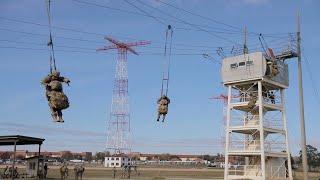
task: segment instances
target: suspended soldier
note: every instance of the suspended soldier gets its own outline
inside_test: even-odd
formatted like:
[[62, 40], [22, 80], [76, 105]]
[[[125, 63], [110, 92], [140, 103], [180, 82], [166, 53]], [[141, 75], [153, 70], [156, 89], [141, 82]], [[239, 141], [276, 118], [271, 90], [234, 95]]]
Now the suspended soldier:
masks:
[[163, 95], [157, 100], [157, 102], [159, 105], [158, 112], [158, 116], [157, 121], [159, 121], [161, 114], [163, 117], [162, 123], [163, 122], [164, 122], [166, 115], [168, 111], [168, 106], [170, 102], [170, 100], [167, 96]]
[[115, 165], [113, 168], [113, 179], [117, 178], [116, 177], [116, 173], [117, 171]]
[[[53, 73], [47, 76], [43, 79], [41, 83], [46, 87], [46, 96], [49, 104], [50, 110], [53, 120], [53, 122], [64, 122], [63, 118], [62, 117], [62, 111], [63, 109], [67, 109], [69, 107], [69, 103], [68, 98], [63, 92], [63, 87], [61, 82], [63, 82], [69, 85], [70, 81], [69, 79], [64, 77], [60, 77], [60, 73], [58, 71], [54, 71]], [[58, 115], [59, 119], [56, 119]]]

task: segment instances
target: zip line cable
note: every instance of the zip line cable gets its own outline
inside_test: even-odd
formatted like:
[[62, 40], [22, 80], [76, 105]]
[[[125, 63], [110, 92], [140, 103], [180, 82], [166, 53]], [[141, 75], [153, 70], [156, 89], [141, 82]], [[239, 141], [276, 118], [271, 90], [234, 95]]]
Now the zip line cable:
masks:
[[[55, 26], [51, 26], [52, 28], [62, 30], [73, 32], [88, 34], [92, 35], [103, 36], [103, 37], [107, 36], [111, 36], [119, 38], [133, 40], [137, 40], [141, 41], [141, 39], [131, 38], [124, 37], [118, 36], [109, 35], [93, 32], [84, 31], [73, 29], [62, 27]], [[0, 16], [0, 20], [5, 20], [10, 21], [27, 24], [32, 25], [34, 25], [44, 27], [48, 27], [50, 26], [38, 23], [26, 21], [15, 19], [3, 17]], [[201, 47], [210, 48], [219, 48], [217, 47], [200, 45], [182, 44], [177, 43], [171, 45], [180, 46]], [[62, 37], [56, 37], [55, 35], [55, 38], [59, 38], [66, 39], [83, 41], [100, 43], [104, 43], [105, 42], [99, 41], [92, 41], [79, 39]], [[177, 27], [174, 28], [177, 29], [193, 30], [200, 31], [197, 29], [189, 29]], [[162, 44], [165, 42], [155, 41], [150, 41], [153, 43]], [[224, 49], [228, 48], [232, 48], [232, 46], [225, 46], [223, 47]], [[220, 32], [214, 31], [217, 33], [224, 33], [228, 34], [227, 32]], [[283, 37], [279, 37], [280, 40]], [[0, 29], [1, 30], [6, 30], [4, 29]], [[11, 30], [7, 30], [5, 31], [9, 31]], [[230, 33], [229, 34], [231, 34], [233, 34], [234, 33]], [[43, 35], [41, 36], [45, 36], [47, 35]]]
[[[170, 69], [171, 53], [172, 47], [171, 49], [172, 41], [173, 31], [171, 25], [168, 25], [168, 27], [166, 31], [165, 47], [164, 50], [164, 65], [162, 81], [161, 93], [161, 97], [162, 97], [164, 89], [164, 83], [166, 83], [165, 90], [165, 96], [167, 96], [168, 92], [169, 85], [170, 73]], [[167, 56], [167, 45], [169, 45], [169, 53]], [[170, 41], [168, 44], [168, 35], [169, 34]]]
[[[179, 10], [193, 15], [201, 18], [204, 19], [214, 22], [218, 24], [222, 25], [239, 30], [238, 32], [242, 33], [243, 34], [244, 29], [230, 25], [230, 24], [225, 23], [209, 18], [192, 12], [178, 7], [171, 4], [165, 2], [161, 0], [154, 0], [156, 1], [163, 4]], [[264, 35], [268, 36], [269, 35], [284, 34], [288, 34], [286, 33], [268, 33], [270, 34], [265, 33]], [[259, 36], [260, 33], [252, 32], [248, 31], [247, 33], [249, 34], [253, 34]]]
[[135, 5], [131, 3], [127, 0], [124, 0], [124, 1], [132, 6], [146, 14], [147, 16], [151, 17], [160, 23], [166, 26], [166, 24], [154, 16], [151, 15], [145, 11]]
[[[99, 7], [112, 10], [122, 12], [136, 15], [143, 16], [151, 18], [154, 18], [148, 15], [139, 13], [126, 10], [115, 8], [108, 6], [97, 4], [93, 3], [80, 0], [70, 0], [72, 1], [88, 5]], [[170, 19], [159, 17], [156, 18], [164, 20], [178, 23], [182, 23], [184, 24], [183, 22]], [[228, 31], [233, 31], [233, 32], [236, 30], [221, 29], [223, 28], [209, 27], [215, 29], [218, 29]], [[199, 25], [195, 24], [195, 25], [200, 26], [201, 26], [203, 25]], [[208, 27], [210, 26], [204, 26], [204, 27]], [[241, 32], [243, 31], [239, 31], [237, 32]], [[155, 15], [154, 17], [156, 17]]]
[[55, 58], [54, 51], [54, 47], [52, 39], [51, 21], [50, 12], [50, 8], [51, 8], [50, 6], [51, 0], [46, 0], [46, 6], [48, 19], [49, 29], [49, 36], [50, 40], [48, 44], [47, 44], [50, 48], [50, 71], [51, 75], [53, 71], [52, 69], [52, 65], [53, 63], [53, 67], [55, 71], [57, 71]]
[[[33, 48], [20, 47], [10, 46], [0, 46], [0, 50], [1, 48], [6, 49], [14, 49], [27, 50], [44, 51], [51, 51], [47, 49]], [[54, 51], [65, 52], [70, 52], [75, 53], [73, 52], [79, 53], [96, 54], [97, 54], [102, 52], [96, 52], [95, 48], [94, 51], [80, 51], [57, 49]], [[200, 53], [175, 53], [170, 55], [179, 56], [198, 56], [203, 55]], [[163, 53], [157, 52], [139, 52], [139, 54], [146, 55], [152, 55], [159, 56], [163, 56]], [[109, 54], [117, 55], [119, 53], [106, 53]]]
[[222, 25], [230, 27], [241, 31], [242, 33], [243, 29], [237, 27], [221, 22], [220, 22], [216, 20], [211, 19], [194, 13], [183, 9], [167, 3], [159, 0], [154, 0], [156, 1], [166, 5], [174, 8], [187, 13], [191, 14], [195, 16], [201, 17], [202, 18], [216, 23]]
[[[182, 44], [172, 43], [172, 45], [186, 47], [195, 47], [194, 49], [188, 48], [180, 48], [172, 47], [172, 49], [179, 50], [188, 50], [186, 51], [192, 50], [202, 52], [203, 55], [204, 51], [209, 52], [213, 52], [213, 50], [219, 47], [199, 45]], [[52, 36], [52, 37], [60, 39], [76, 41], [83, 42], [95, 43], [99, 44], [106, 43], [102, 41], [98, 41], [90, 40], [86, 39], [72, 38], [61, 36]], [[43, 34], [27, 32], [23, 31], [19, 31], [15, 30], [7, 29], [0, 28], [0, 31], [4, 31], [16, 33], [25, 34], [35, 36], [47, 37], [47, 35]], [[283, 42], [278, 43], [274, 43], [276, 42], [287, 39], [289, 37], [286, 37], [288, 36], [277, 39], [268, 41], [271, 47], [272, 46], [279, 44]], [[55, 45], [56, 47], [75, 48], [84, 49], [88, 49], [83, 47], [65, 46], [59, 46]], [[253, 47], [262, 46], [259, 44], [254, 44], [247, 46], [252, 49], [253, 48], [258, 50], [261, 48], [255, 48]], [[225, 46], [224, 45], [223, 50], [230, 50], [235, 47], [233, 46]], [[144, 48], [157, 49], [163, 49], [163, 47], [157, 46], [153, 47], [146, 47]], [[36, 43], [25, 42], [21, 42], [20, 43], [30, 44], [34, 44]], [[9, 42], [10, 40], [2, 40], [3, 41], [7, 41]], [[15, 41], [13, 40], [11, 40], [11, 41]], [[18, 43], [20, 42], [15, 42]], [[201, 49], [196, 49], [199, 48]]]
[[308, 59], [306, 55], [305, 54], [304, 48], [302, 45], [302, 53], [304, 60], [304, 61], [306, 65], [308, 74], [311, 81], [312, 86], [316, 99], [317, 102], [320, 107], [320, 101], [319, 90], [318, 90], [316, 82], [314, 78], [313, 79], [313, 75], [309, 65]]
[[[183, 22], [171, 19], [169, 19], [161, 17], [153, 16], [153, 17], [148, 15], [139, 13], [126, 10], [117, 8], [115, 8], [108, 6], [97, 4], [90, 2], [88, 2], [80, 0], [70, 0], [79, 3], [93, 6], [103, 8], [112, 10], [125, 13], [137, 15], [152, 18], [157, 17], [155, 18], [160, 19], [177, 23], [180, 23], [185, 24]], [[194, 25], [203, 27], [208, 28], [220, 30], [224, 31], [237, 32], [241, 34], [243, 34], [243, 31], [240, 27], [239, 29], [241, 30], [234, 30], [236, 29], [231, 30], [231, 29], [220, 28], [209, 26], [197, 24], [191, 23], [189, 24], [194, 24]], [[274, 34], [272, 35], [281, 34], [288, 34], [286, 33], [265, 33], [265, 36], [268, 37], [268, 36]], [[259, 36], [259, 34], [258, 33], [248, 32], [248, 35], [252, 35]], [[180, 27], [180, 29], [184, 29], [182, 28]], [[176, 27], [175, 28], [176, 30]]]
[[173, 16], [159, 9], [154, 7], [139, 0], [135, 0], [145, 5], [162, 13], [168, 15], [166, 16], [170, 16], [170, 17], [180, 21], [184, 23], [194, 27], [198, 29], [208, 33], [214, 36], [229, 42], [233, 44], [235, 44], [239, 45], [239, 44], [235, 42], [223, 37], [212, 33], [195, 25], [187, 22], [183, 20]]
[[[62, 36], [51, 36], [53, 37], [61, 39], [77, 41], [89, 42], [92, 43], [97, 43], [101, 44], [106, 42], [100, 41], [96, 41], [84, 39], [75, 38], [71, 38]], [[0, 28], [1, 31], [6, 31], [10, 32], [26, 34], [31, 35], [47, 37], [47, 35], [43, 34], [27, 32], [23, 31], [19, 31], [15, 30], [7, 29]], [[184, 44], [180, 43], [172, 44], [172, 45], [179, 46], [193, 47], [206, 48], [218, 48], [218, 46], [212, 46], [198, 45]], [[230, 48], [233, 46], [224, 46], [224, 48]], [[156, 43], [160, 43], [162, 44], [165, 42], [161, 42], [159, 41]], [[164, 47], [160, 47], [158, 48], [162, 48]], [[153, 41], [152, 41], [150, 42], [155, 42]], [[147, 48], [146, 46], [145, 48]]]
[[[27, 44], [43, 46], [43, 44], [41, 43], [28, 42], [22, 41], [8, 40], [4, 39], [0, 39], [0, 41], [7, 42], [18, 43], [23, 44]], [[74, 46], [67, 46], [59, 45], [55, 45], [55, 47], [70, 48], [77, 49], [90, 50], [94, 50], [96, 49], [82, 47]], [[194, 50], [196, 52], [207, 52], [207, 50], [203, 49], [205, 50], [195, 49], [186, 49], [174, 48], [172, 49], [179, 50], [187, 51]], [[156, 47], [149, 47], [147, 48], [154, 49], [163, 49], [163, 47], [158, 46]]]

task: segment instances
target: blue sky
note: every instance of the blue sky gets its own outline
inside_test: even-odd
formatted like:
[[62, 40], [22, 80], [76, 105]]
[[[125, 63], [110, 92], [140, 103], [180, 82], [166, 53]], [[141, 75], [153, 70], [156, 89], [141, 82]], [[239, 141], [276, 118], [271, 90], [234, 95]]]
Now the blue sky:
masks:
[[[209, 52], [214, 59], [222, 60], [216, 53], [216, 48], [221, 46], [227, 54], [235, 44], [229, 42], [243, 43], [243, 38], [239, 30], [194, 16], [152, 0], [142, 0], [147, 4], [166, 12], [188, 23], [197, 24], [210, 33], [198, 30], [187, 24], [172, 21], [173, 18], [136, 1], [129, 1], [153, 16], [165, 18], [164, 23], [174, 27], [172, 60], [169, 95], [171, 102], [167, 120], [164, 124], [156, 122], [157, 99], [160, 93], [165, 35], [166, 26], [152, 18], [113, 10], [100, 7], [105, 6], [143, 14], [144, 13], [122, 0], [97, 0], [89, 2], [102, 6], [94, 6], [70, 0], [52, 0], [52, 22], [53, 26], [101, 34], [97, 35], [68, 31], [55, 28], [53, 30], [57, 66], [63, 76], [70, 78], [70, 87], [65, 86], [64, 91], [68, 96], [71, 104], [70, 108], [64, 111], [65, 124], [52, 123], [45, 95], [45, 89], [40, 84], [41, 79], [49, 72], [49, 54], [47, 45], [49, 29], [44, 26], [35, 25], [4, 19], [5, 18], [48, 25], [44, 0], [1, 0], [0, 5], [0, 75], [2, 79], [0, 109], [0, 135], [17, 134], [46, 138], [43, 149], [49, 151], [71, 150], [76, 151], [101, 151], [105, 150], [107, 125], [110, 111], [114, 76], [117, 56], [116, 51], [102, 52], [95, 52], [95, 49], [109, 44], [102, 36], [112, 36], [122, 41], [133, 41], [142, 40], [151, 41], [151, 45], [134, 48], [141, 56], [128, 55], [129, 87], [133, 151], [147, 153], [214, 154], [220, 152], [220, 136], [223, 102], [209, 99], [227, 91], [220, 83], [220, 65], [204, 59], [200, 54]], [[269, 0], [187, 0], [164, 1], [178, 7], [238, 28], [246, 26], [249, 32], [263, 33], [268, 46], [276, 48], [279, 38], [287, 37], [287, 33], [296, 33], [296, 13], [301, 12], [301, 30], [303, 53], [307, 59], [316, 88], [319, 89], [319, 76], [317, 54], [320, 50], [318, 44], [320, 40], [320, 11], [320, 2], [315, 0], [303, 0], [296, 2]], [[286, 91], [290, 144], [293, 154], [297, 154], [300, 148], [300, 137], [297, 65], [296, 59], [288, 60], [290, 71], [290, 87]], [[317, 113], [319, 106], [305, 62], [303, 58], [306, 129], [308, 143], [320, 149], [320, 124]], [[249, 50], [261, 49], [258, 37], [250, 33], [247, 39]], [[36, 149], [32, 147], [19, 147], [19, 149]], [[81, 39], [84, 41], [65, 39], [67, 38]], [[2, 146], [0, 150], [9, 148]]]

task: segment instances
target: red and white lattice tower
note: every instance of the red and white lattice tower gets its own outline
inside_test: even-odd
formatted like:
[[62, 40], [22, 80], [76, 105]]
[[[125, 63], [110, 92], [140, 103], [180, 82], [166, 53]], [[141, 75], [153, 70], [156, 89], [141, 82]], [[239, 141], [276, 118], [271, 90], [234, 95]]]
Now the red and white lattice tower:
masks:
[[111, 110], [108, 130], [107, 137], [107, 142], [106, 147], [109, 152], [113, 154], [130, 153], [131, 149], [130, 141], [130, 117], [129, 108], [128, 85], [127, 57], [127, 51], [129, 51], [137, 56], [138, 54], [135, 50], [130, 47], [137, 46], [149, 44], [151, 43], [139, 41], [141, 42], [124, 43], [116, 40], [110, 37], [104, 38], [114, 44], [97, 49], [97, 51], [116, 49], [118, 50], [118, 58], [116, 68], [116, 72], [115, 76], [113, 93]]
[[[221, 131], [220, 138], [221, 144], [220, 151], [220, 155], [224, 154], [224, 148], [226, 144], [226, 138], [225, 133], [226, 135], [227, 118], [227, 112], [228, 100], [228, 96], [223, 94], [218, 95], [220, 96], [216, 96], [209, 99], [222, 100], [223, 100], [223, 107], [221, 123]], [[219, 164], [222, 168], [222, 163], [224, 163], [224, 155], [222, 159], [222, 157], [220, 157], [220, 164]], [[235, 97], [237, 96], [232, 96]]]
[[220, 154], [224, 154], [225, 139], [225, 135], [226, 121], [226, 112], [228, 97], [229, 96], [221, 94], [218, 96], [212, 97], [211, 99], [219, 100], [223, 100], [224, 104], [223, 109], [223, 117], [221, 121], [221, 147]]

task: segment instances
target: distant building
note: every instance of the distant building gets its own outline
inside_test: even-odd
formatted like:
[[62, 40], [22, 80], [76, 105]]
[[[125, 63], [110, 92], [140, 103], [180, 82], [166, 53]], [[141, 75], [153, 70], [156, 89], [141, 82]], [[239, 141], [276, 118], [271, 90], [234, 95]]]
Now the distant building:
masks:
[[131, 165], [131, 159], [128, 155], [122, 154], [113, 154], [115, 155], [110, 155], [112, 156], [105, 157], [105, 167], [122, 167], [124, 166]]

